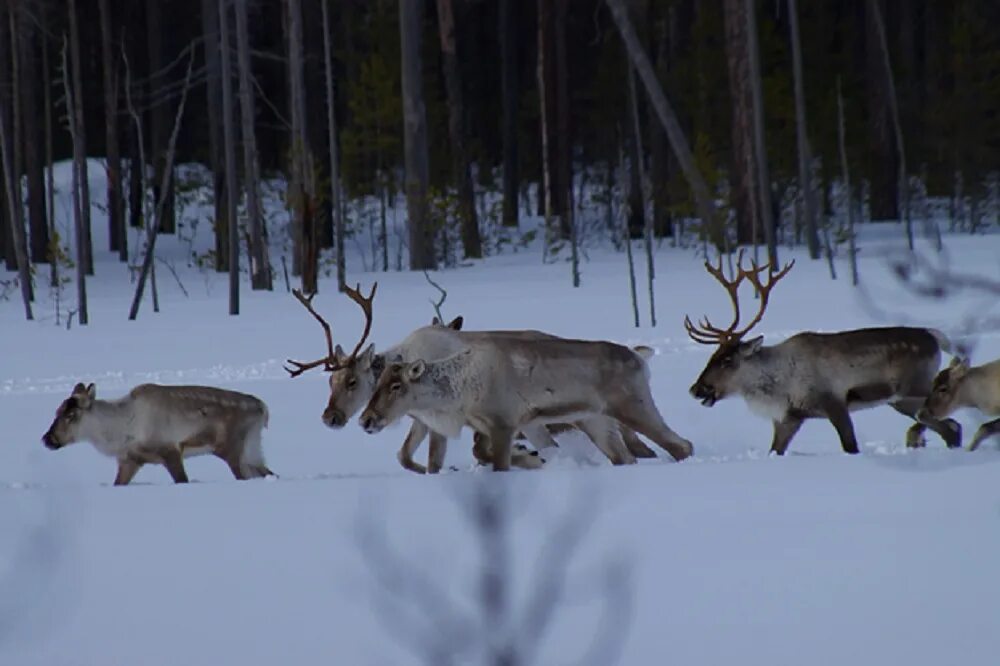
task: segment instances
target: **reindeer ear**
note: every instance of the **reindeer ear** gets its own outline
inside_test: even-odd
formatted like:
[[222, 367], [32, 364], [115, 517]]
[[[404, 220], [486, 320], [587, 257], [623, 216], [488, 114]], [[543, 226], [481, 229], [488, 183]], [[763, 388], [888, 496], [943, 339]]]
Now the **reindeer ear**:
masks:
[[441, 320], [436, 316], [435, 315], [432, 319], [431, 325], [434, 326], [442, 326], [443, 324]]
[[426, 369], [426, 363], [422, 360], [417, 360], [409, 365], [407, 369], [407, 376], [410, 381], [418, 381], [423, 375]]
[[759, 352], [763, 344], [763, 336], [758, 336], [748, 341], [743, 342], [740, 346], [740, 353], [745, 357], [753, 356]]
[[372, 343], [363, 351], [359, 357], [359, 359], [364, 366], [368, 366], [370, 367], [373, 361], [374, 357], [375, 350], [374, 343]]
[[94, 383], [90, 383], [86, 388], [86, 392], [88, 397], [92, 400], [96, 399], [96, 387]]
[[464, 320], [462, 316], [458, 316], [451, 321], [447, 326], [449, 328], [457, 331], [462, 329], [463, 324]]
[[339, 363], [345, 359], [346, 355], [341, 345], [337, 344], [334, 350], [334, 360]]
[[87, 389], [86, 385], [80, 382], [75, 385], [72, 391], [72, 395], [83, 395], [87, 393]]

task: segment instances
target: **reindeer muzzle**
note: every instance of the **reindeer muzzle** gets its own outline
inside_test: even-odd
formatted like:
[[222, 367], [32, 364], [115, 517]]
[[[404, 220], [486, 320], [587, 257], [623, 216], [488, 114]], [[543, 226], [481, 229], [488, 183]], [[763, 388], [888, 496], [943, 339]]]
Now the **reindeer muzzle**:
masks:
[[359, 420], [361, 427], [369, 434], [374, 434], [379, 432], [386, 427], [386, 422], [385, 418], [369, 410], [363, 413]]
[[322, 420], [325, 425], [331, 428], [340, 428], [346, 425], [347, 421], [347, 418], [345, 414], [339, 410], [328, 408], [323, 411]]
[[719, 397], [714, 388], [701, 383], [696, 383], [690, 388], [690, 392], [693, 397], [701, 402], [702, 406], [711, 407], [718, 401]]
[[50, 430], [43, 435], [42, 440], [45, 447], [51, 450], [56, 450], [62, 447], [62, 444], [57, 441]]

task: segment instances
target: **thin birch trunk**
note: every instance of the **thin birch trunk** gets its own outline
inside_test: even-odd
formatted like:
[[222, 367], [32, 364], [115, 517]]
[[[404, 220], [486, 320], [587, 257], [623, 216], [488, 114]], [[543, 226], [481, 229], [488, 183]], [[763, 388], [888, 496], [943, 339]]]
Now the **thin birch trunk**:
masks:
[[809, 252], [811, 259], [818, 259], [820, 254], [818, 233], [817, 208], [814, 189], [811, 176], [811, 152], [808, 140], [801, 48], [797, 6], [797, 0], [788, 0], [789, 26], [791, 38], [793, 65], [794, 89], [799, 180], [802, 193], [803, 212], [805, 220], [806, 237]]
[[458, 209], [465, 258], [482, 258], [482, 245], [475, 205], [474, 193], [465, 138], [464, 117], [464, 107], [457, 51], [455, 18], [452, 0], [437, 0], [437, 10], [448, 111], [448, 123], [451, 146], [453, 175], [458, 199]]
[[[637, 289], [634, 260], [632, 248], [632, 240], [628, 222], [629, 216], [626, 211], [623, 211], [621, 224], [622, 236], [625, 246], [628, 266], [630, 294], [633, 312], [634, 324], [636, 328], [640, 328], [640, 317], [637, 296]], [[625, 157], [624, 152], [620, 152], [620, 172], [622, 181], [624, 181], [626, 171], [625, 166]], [[623, 206], [628, 206], [629, 197], [623, 197]]]
[[[13, 230], [13, 239], [20, 284], [21, 294], [27, 320], [33, 320], [30, 268], [28, 263], [27, 248], [24, 225], [19, 220], [16, 209], [17, 201], [15, 197], [16, 181], [17, 177], [13, 170], [10, 157], [9, 139], [6, 135], [6, 122], [3, 105], [0, 103], [0, 147], [4, 177], [4, 183], [8, 212]], [[16, 107], [16, 98], [12, 103]]]
[[53, 108], [51, 96], [51, 75], [49, 67], [49, 45], [47, 40], [43, 40], [42, 46], [43, 78], [43, 103], [46, 110], [44, 114], [45, 152], [46, 166], [46, 197], [47, 217], [49, 225], [49, 238], [50, 286], [59, 289], [59, 268], [60, 253], [59, 237], [56, 230], [55, 217], [55, 196], [53, 142], [54, 141], [51, 117]]
[[707, 184], [695, 163], [686, 138], [676, 115], [667, 98], [643, 49], [629, 17], [623, 0], [605, 0], [609, 8], [624, 42], [631, 60], [642, 81], [653, 106], [666, 132], [673, 151], [694, 195], [698, 212], [704, 226], [706, 235], [718, 249], [725, 248], [725, 230], [723, 221], [718, 215]]
[[247, 13], [247, 0], [236, 0], [236, 30], [238, 57], [240, 105], [242, 124], [243, 154], [244, 162], [244, 180], [247, 202], [248, 223], [250, 230], [250, 248], [248, 254], [251, 265], [251, 284], [253, 289], [272, 290], [272, 283], [268, 249], [263, 231], [263, 218], [258, 189], [260, 178], [255, 129], [255, 104], [251, 68]]
[[628, 72], [628, 82], [634, 139], [639, 158], [637, 163], [640, 189], [640, 195], [639, 199], [644, 209], [644, 243], [647, 262], [647, 279], [651, 326], [656, 326], [655, 291], [654, 293], [655, 270], [653, 251], [653, 221], [652, 216], [645, 213], [647, 199], [645, 191], [646, 177], [643, 157], [644, 153], [638, 107], [637, 91], [635, 81], [634, 68], [627, 62]]
[[905, 232], [910, 251], [914, 249], [914, 239], [909, 204], [908, 184], [906, 177], [906, 165], [904, 145], [895, 84], [884, 25], [880, 9], [876, 0], [867, 0], [874, 19], [879, 41], [888, 91], [888, 100], [895, 136], [897, 152], [899, 161], [898, 180], [898, 191], [900, 214], [904, 217]]
[[755, 0], [745, 0], [747, 22], [751, 97], [753, 109], [754, 155], [755, 156], [760, 214], [759, 218], [762, 224], [770, 265], [774, 268], [778, 266], [776, 223], [772, 202], [770, 177], [766, 151], [764, 124], [764, 113], [761, 71], [756, 18]]
[[88, 305], [86, 287], [86, 254], [85, 245], [88, 240], [83, 227], [84, 221], [82, 210], [81, 184], [81, 173], [77, 166], [76, 154], [79, 148], [74, 89], [70, 82], [69, 64], [67, 56], [68, 44], [64, 35], [62, 51], [62, 77], [65, 94], [65, 103], [74, 152], [74, 161], [71, 186], [76, 250], [76, 270], [78, 304], [77, 315], [80, 325], [87, 325], [89, 321]]
[[102, 69], [104, 88], [105, 121], [107, 170], [107, 203], [110, 249], [119, 253], [119, 259], [124, 262], [128, 260], [127, 245], [127, 235], [125, 226], [122, 193], [121, 162], [118, 134], [118, 96], [115, 61], [112, 48], [112, 36], [111, 13], [109, 0], [99, 0], [101, 35]]
[[237, 213], [236, 152], [231, 76], [231, 61], [228, 14], [226, 10], [227, 0], [219, 0], [220, 49], [221, 53], [224, 151], [228, 208], [227, 235], [229, 260], [228, 264], [229, 288], [229, 315], [239, 315], [239, 235]]
[[[336, 250], [336, 267], [338, 291], [343, 292], [346, 288], [346, 259], [344, 246], [345, 236], [344, 220], [342, 212], [338, 148], [338, 134], [336, 120], [336, 100], [333, 73], [331, 28], [329, 17], [329, 0], [321, 0], [324, 41], [324, 68], [327, 104], [327, 123], [330, 167], [331, 211], [334, 218], [334, 230]], [[387, 253], [383, 252], [383, 270], [387, 269]], [[383, 236], [385, 233], [385, 217], [383, 204], [382, 220]], [[383, 248], [387, 241], [383, 239]]]
[[858, 272], [853, 199], [847, 157], [845, 120], [844, 107], [840, 80], [838, 76], [837, 85], [838, 113], [838, 139], [843, 183], [846, 193], [846, 202], [848, 226], [848, 248], [852, 279], [852, 285], [857, 286], [859, 282], [859, 276]]
[[[155, 253], [155, 245], [160, 225], [160, 219], [164, 212], [165, 205], [169, 195], [177, 139], [190, 86], [194, 62], [195, 51], [192, 47], [180, 100], [168, 144], [165, 166], [161, 178], [160, 195], [157, 199], [154, 214], [146, 219], [146, 249], [138, 281], [129, 314], [129, 320], [136, 320], [146, 284], [152, 270]], [[127, 57], [125, 63], [126, 75], [125, 86], [128, 109], [135, 123], [138, 140], [138, 147], [142, 164], [146, 164], [142, 138], [142, 124], [131, 98]], [[145, 169], [142, 169], [142, 190], [146, 193]]]
[[81, 215], [83, 226], [83, 258], [87, 275], [93, 275], [94, 271], [91, 229], [91, 216], [88, 168], [86, 160], [86, 139], [84, 115], [84, 107], [82, 95], [83, 87], [81, 69], [80, 43], [76, 4], [76, 0], [69, 0], [70, 49], [72, 60], [74, 115], [77, 125], [74, 143], [74, 159], [81, 183], [80, 195]]

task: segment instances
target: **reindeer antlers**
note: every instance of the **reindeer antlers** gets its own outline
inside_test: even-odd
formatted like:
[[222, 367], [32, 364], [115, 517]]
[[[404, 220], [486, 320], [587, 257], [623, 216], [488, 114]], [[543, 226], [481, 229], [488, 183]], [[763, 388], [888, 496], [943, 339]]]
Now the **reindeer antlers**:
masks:
[[[730, 325], [725, 329], [715, 326], [705, 316], [696, 326], [687, 315], [684, 321], [684, 326], [692, 340], [701, 344], [720, 344], [725, 342], [738, 341], [750, 331], [761, 319], [767, 307], [770, 292], [774, 285], [788, 273], [794, 264], [794, 260], [785, 265], [779, 272], [775, 273], [770, 263], [759, 267], [755, 260], [751, 260], [749, 269], [743, 266], [744, 250], [738, 253], [736, 274], [733, 279], [727, 279], [723, 273], [721, 255], [717, 266], [713, 266], [706, 260], [704, 268], [727, 290], [734, 310], [734, 316]], [[754, 319], [741, 330], [736, 330], [740, 319], [740, 309], [738, 297], [738, 288], [744, 279], [748, 280], [755, 288], [760, 297], [760, 307]], [[761, 282], [761, 275], [764, 271], [768, 272], [769, 278], [766, 284]]]
[[285, 369], [293, 379], [308, 370], [322, 365], [326, 371], [333, 371], [355, 359], [362, 346], [369, 336], [373, 318], [372, 305], [378, 282], [375, 282], [368, 297], [361, 296], [359, 283], [354, 289], [345, 286], [345, 293], [362, 308], [366, 318], [365, 328], [361, 338], [347, 360], [339, 361], [333, 345], [331, 328], [324, 318], [316, 312], [312, 305], [312, 300], [316, 293], [305, 296], [300, 289], [294, 289], [292, 293], [295, 297], [320, 324], [324, 331], [327, 344], [327, 355], [314, 361], [304, 362], [288, 359], [287, 362], [293, 367], [285, 366]]

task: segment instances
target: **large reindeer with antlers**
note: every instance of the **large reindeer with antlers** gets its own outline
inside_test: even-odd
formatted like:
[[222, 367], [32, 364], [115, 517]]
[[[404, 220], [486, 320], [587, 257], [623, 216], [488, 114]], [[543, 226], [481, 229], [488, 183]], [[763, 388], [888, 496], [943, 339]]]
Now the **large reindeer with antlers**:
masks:
[[[849, 412], [886, 403], [913, 420], [928, 394], [940, 363], [942, 350], [951, 350], [945, 335], [933, 329], [904, 327], [869, 328], [832, 333], [802, 332], [774, 346], [763, 346], [763, 336], [746, 339], [747, 334], [760, 322], [767, 307], [771, 290], [792, 268], [794, 261], [775, 273], [772, 265], [759, 266], [752, 260], [746, 269], [740, 252], [734, 279], [724, 277], [721, 256], [716, 267], [705, 261], [705, 269], [727, 290], [734, 312], [732, 323], [726, 328], [715, 327], [706, 317], [697, 326], [686, 316], [684, 326], [694, 342], [718, 346], [689, 393], [708, 407], [731, 395], [741, 395], [753, 410], [772, 418], [774, 429], [771, 451], [782, 456], [805, 419], [827, 418], [837, 431], [844, 451], [852, 454], [860, 452]], [[927, 416], [910, 427], [905, 440], [909, 447], [924, 446], [924, 430], [929, 427], [941, 436], [950, 448], [961, 444], [961, 426], [952, 419], [940, 420]], [[739, 328], [741, 318], [738, 289], [744, 279], [755, 288], [760, 299], [758, 311], [749, 324]]]
[[[369, 399], [379, 376], [387, 363], [387, 359], [401, 360], [414, 353], [434, 357], [444, 356], [462, 349], [464, 343], [453, 335], [463, 325], [460, 317], [447, 324], [435, 320], [432, 325], [417, 329], [400, 344], [377, 354], [373, 344], [362, 350], [370, 334], [373, 318], [373, 302], [377, 287], [376, 282], [367, 297], [362, 294], [359, 285], [355, 288], [345, 287], [345, 294], [363, 310], [365, 325], [361, 337], [350, 354], [345, 353], [339, 344], [334, 345], [330, 324], [313, 307], [312, 301], [315, 294], [305, 296], [300, 290], [293, 290], [293, 295], [319, 323], [323, 329], [327, 347], [326, 355], [315, 360], [306, 362], [289, 359], [285, 370], [294, 378], [311, 369], [321, 367], [329, 373], [330, 396], [322, 415], [323, 422], [330, 428], [341, 428]], [[400, 464], [406, 469], [419, 473], [438, 473], [443, 466], [447, 448], [446, 437], [430, 430], [420, 419], [415, 419], [397, 455]], [[521, 446], [514, 454], [514, 465], [526, 468], [537, 468], [543, 461], [537, 454]], [[430, 435], [430, 451], [426, 468], [412, 459], [422, 441]], [[480, 446], [474, 450], [483, 462], [484, 448]]]
[[[327, 345], [327, 356], [308, 362], [289, 360], [288, 372], [293, 378], [312, 368], [322, 367], [329, 372], [330, 396], [322, 417], [325, 424], [332, 428], [340, 428], [365, 405], [374, 391], [377, 380], [388, 363], [414, 360], [443, 358], [466, 348], [472, 342], [499, 338], [522, 339], [559, 339], [538, 331], [460, 331], [462, 321], [460, 317], [445, 325], [435, 319], [434, 324], [417, 329], [400, 343], [380, 353], [376, 353], [372, 344], [361, 353], [371, 328], [372, 307], [377, 284], [366, 298], [360, 292], [360, 287], [345, 290], [348, 297], [360, 306], [366, 318], [364, 333], [351, 354], [346, 354], [339, 345], [334, 346], [330, 326], [312, 307], [312, 297], [295, 290], [294, 295], [323, 328]], [[431, 430], [418, 417], [413, 423], [397, 457], [403, 468], [419, 473], [439, 471], [443, 465], [447, 444], [446, 437]], [[637, 458], [650, 458], [656, 456], [630, 428], [618, 425], [613, 434], [606, 434], [603, 425], [595, 431], [593, 419], [586, 423], [552, 425], [552, 430], [557, 431], [570, 427], [580, 428], [614, 464], [634, 463]], [[537, 448], [542, 449], [557, 445], [545, 423], [525, 423], [521, 433]], [[536, 451], [531, 451], [522, 445], [515, 445], [512, 458], [513, 464], [518, 467], [535, 468], [543, 462]], [[481, 463], [492, 463], [491, 447], [481, 433], [476, 434], [473, 452]], [[429, 460], [426, 468], [412, 459], [422, 440], [430, 434]], [[638, 353], [647, 354], [650, 350], [640, 349]]]

